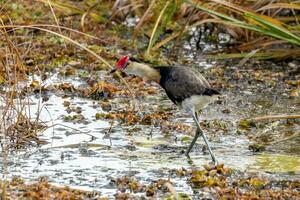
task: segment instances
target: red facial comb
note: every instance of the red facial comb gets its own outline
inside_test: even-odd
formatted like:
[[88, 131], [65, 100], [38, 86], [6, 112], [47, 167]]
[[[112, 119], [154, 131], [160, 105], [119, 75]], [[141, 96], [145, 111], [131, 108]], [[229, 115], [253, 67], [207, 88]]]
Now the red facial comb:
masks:
[[119, 60], [116, 65], [116, 69], [117, 68], [121, 69], [125, 67], [125, 65], [129, 59], [129, 56], [124, 56], [120, 59]]

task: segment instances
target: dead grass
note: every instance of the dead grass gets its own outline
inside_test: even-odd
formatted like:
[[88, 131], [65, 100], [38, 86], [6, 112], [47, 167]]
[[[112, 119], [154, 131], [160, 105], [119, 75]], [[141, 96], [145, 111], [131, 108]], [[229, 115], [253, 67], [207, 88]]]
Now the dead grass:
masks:
[[[23, 2], [16, 0], [3, 6], [2, 10], [12, 13], [14, 15], [3, 15], [2, 18], [7, 27], [8, 22], [24, 22], [16, 25], [19, 28], [32, 28], [41, 30], [57, 36], [63, 38], [62, 42], [70, 42], [80, 48], [84, 49], [94, 56], [110, 68], [110, 63], [103, 58], [94, 54], [76, 39], [71, 36], [74, 32], [87, 35], [88, 32], [95, 32], [97, 25], [101, 29], [110, 30], [117, 29], [123, 23], [127, 23], [128, 19], [135, 17], [141, 20], [132, 29], [132, 39], [131, 46], [126, 46], [133, 49], [137, 47], [140, 52], [144, 51], [145, 58], [153, 61], [158, 56], [160, 51], [164, 48], [172, 48], [176, 47], [185, 40], [191, 29], [196, 29], [199, 33], [198, 41], [213, 37], [218, 38], [218, 33], [226, 33], [230, 35], [234, 43], [231, 48], [216, 52], [211, 57], [215, 55], [219, 59], [225, 59], [233, 57], [230, 53], [239, 54], [237, 57], [247, 57], [252, 51], [259, 51], [251, 56], [260, 59], [278, 58], [285, 59], [292, 57], [298, 57], [297, 53], [300, 45], [299, 6], [296, 1], [271, 1], [261, 0], [254, 2], [249, 0], [243, 1], [233, 1], [209, 0], [201, 2], [194, 0], [174, 0], [166, 1], [158, 0], [149, 2], [140, 0], [99, 2], [82, 2], [64, 1], [58, 0], [54, 1], [42, 0]], [[52, 24], [56, 24], [56, 31], [37, 25], [49, 17]], [[24, 12], [27, 14], [20, 20], [14, 13], [19, 13]], [[148, 41], [146, 47], [136, 42], [141, 40]], [[230, 54], [219, 56], [222, 51]], [[35, 9], [28, 3], [36, 3]], [[268, 57], [262, 57], [259, 53], [263, 54], [267, 53]], [[287, 49], [291, 50], [289, 54], [284, 53]], [[40, 12], [39, 17], [29, 15], [35, 15]], [[195, 44], [195, 48], [199, 48], [199, 44]], [[80, 29], [86, 33], [79, 32]], [[65, 32], [66, 29], [72, 32]], [[119, 32], [120, 36], [124, 33]]]
[[[155, 51], [170, 44], [174, 46], [177, 42], [179, 37], [184, 41], [184, 33], [188, 33], [191, 29], [196, 28], [202, 33], [199, 34], [205, 37], [207, 34], [205, 27], [209, 26], [209, 34], [218, 36], [219, 33], [223, 32], [231, 35], [236, 44], [234, 49], [242, 52], [250, 52], [259, 48], [263, 52], [267, 52], [271, 49], [277, 49], [276, 53], [268, 55], [269, 57], [286, 59], [286, 55], [279, 51], [284, 49], [277, 44], [283, 44], [285, 52], [287, 47], [292, 50], [288, 57], [294, 57], [299, 55], [293, 53], [294, 49], [298, 50], [300, 45], [299, 12], [299, 6], [296, 0], [288, 3], [284, 1], [277, 1], [273, 2], [262, 0], [254, 2], [252, 1], [228, 1], [214, 0], [204, 1], [186, 0], [182, 1], [166, 1], [164, 4], [159, 1], [152, 1], [151, 5], [143, 4], [143, 6], [130, 9], [130, 4], [121, 4], [118, 6], [114, 6], [114, 12], [124, 13], [123, 18], [119, 16], [124, 22], [129, 14], [135, 15], [137, 10], [143, 10], [143, 15], [138, 16], [140, 20], [134, 31], [134, 39], [139, 35], [147, 35], [150, 39], [146, 53], [149, 57], [150, 51], [155, 55]], [[246, 53], [240, 55], [240, 57], [245, 57]], [[176, 9], [173, 12], [168, 10]], [[224, 59], [228, 57], [223, 55]], [[252, 56], [256, 57], [256, 53]]]
[[79, 190], [73, 189], [66, 187], [60, 187], [52, 185], [44, 178], [41, 178], [37, 183], [33, 183], [29, 184], [24, 182], [21, 178], [15, 177], [9, 182], [0, 181], [0, 185], [3, 187], [0, 190], [3, 195], [5, 189], [5, 199], [104, 199], [108, 199], [100, 196], [97, 192], [90, 192]]

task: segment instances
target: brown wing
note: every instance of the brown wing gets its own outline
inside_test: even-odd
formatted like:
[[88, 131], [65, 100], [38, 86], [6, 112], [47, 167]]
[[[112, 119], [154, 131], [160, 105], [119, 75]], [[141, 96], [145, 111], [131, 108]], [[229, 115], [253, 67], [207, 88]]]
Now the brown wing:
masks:
[[183, 67], [159, 67], [161, 75], [161, 79], [160, 84], [165, 90], [169, 98], [175, 103], [181, 103], [185, 99], [190, 97], [193, 95], [207, 95], [211, 96], [215, 94], [221, 94], [216, 90], [211, 88], [211, 87], [207, 80], [197, 71], [191, 68]]

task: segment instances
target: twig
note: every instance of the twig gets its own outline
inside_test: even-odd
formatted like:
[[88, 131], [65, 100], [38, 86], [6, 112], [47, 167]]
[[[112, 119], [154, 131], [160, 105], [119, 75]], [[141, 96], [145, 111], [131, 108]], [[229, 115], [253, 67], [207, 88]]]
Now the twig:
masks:
[[254, 121], [258, 121], [273, 120], [288, 119], [299, 119], [300, 117], [300, 115], [299, 114], [296, 114], [292, 115], [271, 115], [263, 116], [252, 118], [251, 118], [245, 120]]
[[150, 14], [151, 10], [152, 10], [155, 4], [155, 1], [157, 0], [152, 0], [149, 6], [142, 17], [140, 19], [134, 30], [132, 42], [134, 43], [135, 40], [139, 30], [140, 30], [146, 19]]
[[84, 134], [92, 137], [98, 139], [98, 138], [91, 134], [88, 133], [91, 131], [82, 131], [78, 129], [62, 124], [58, 123], [56, 124], [54, 124], [46, 128], [50, 128], [56, 126], [62, 126], [73, 130], [78, 132], [78, 134]]
[[300, 135], [300, 130], [297, 131], [297, 132], [290, 136], [276, 141], [269, 143], [268, 144], [268, 145], [272, 145], [282, 142], [293, 139], [294, 138], [299, 137]]
[[114, 125], [114, 120], [116, 118], [113, 118], [113, 120], [111, 122], [110, 127], [107, 133], [110, 134], [111, 134], [113, 125]]
[[[83, 144], [81, 143], [77, 143], [73, 144], [69, 144], [58, 146], [43, 148], [44, 149], [50, 149], [65, 148], [76, 148], [80, 146], [81, 145]], [[87, 145], [99, 145], [96, 143], [90, 143]], [[102, 145], [108, 147], [110, 146], [107, 145]]]
[[102, 138], [106, 138], [105, 137], [109, 138], [110, 142], [110, 147], [112, 147], [112, 141], [110, 136], [112, 132], [112, 128], [114, 124], [114, 120], [115, 120], [113, 117], [113, 121], [112, 119], [111, 124], [109, 130], [104, 134], [106, 135]]
[[[48, 6], [49, 4], [50, 9], [55, 21], [61, 35], [63, 35], [59, 25], [59, 21], [56, 16], [50, 0], [47, 0]], [[67, 48], [65, 41], [64, 39], [63, 44], [64, 42], [64, 47]]]

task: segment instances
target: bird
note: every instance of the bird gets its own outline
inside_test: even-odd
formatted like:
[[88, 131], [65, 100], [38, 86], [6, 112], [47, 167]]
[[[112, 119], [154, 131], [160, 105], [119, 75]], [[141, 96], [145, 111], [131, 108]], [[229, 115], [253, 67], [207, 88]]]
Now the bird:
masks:
[[200, 72], [190, 67], [182, 66], [155, 66], [153, 67], [140, 61], [133, 57], [127, 55], [121, 57], [117, 62], [114, 68], [110, 72], [111, 74], [117, 71], [123, 71], [125, 74], [138, 76], [144, 79], [144, 80], [153, 81], [159, 84], [165, 91], [171, 101], [192, 116], [197, 128], [196, 133], [185, 154], [188, 157], [199, 136], [203, 138], [213, 162], [216, 163], [217, 161], [212, 151], [206, 136], [200, 125], [198, 115], [206, 106], [218, 99], [222, 95], [219, 91], [213, 88]]

